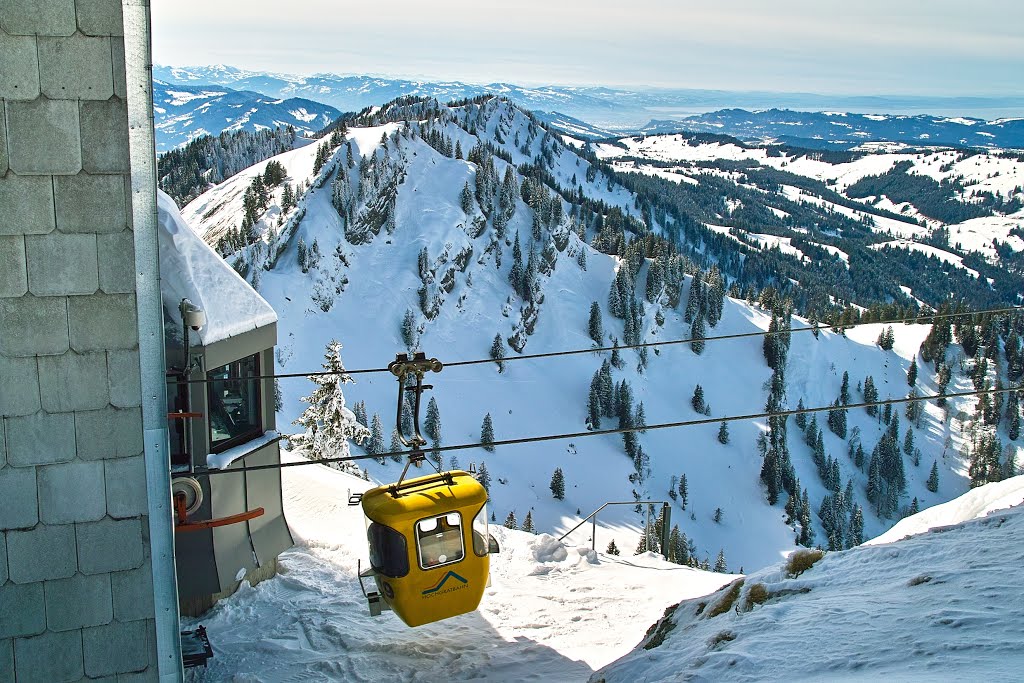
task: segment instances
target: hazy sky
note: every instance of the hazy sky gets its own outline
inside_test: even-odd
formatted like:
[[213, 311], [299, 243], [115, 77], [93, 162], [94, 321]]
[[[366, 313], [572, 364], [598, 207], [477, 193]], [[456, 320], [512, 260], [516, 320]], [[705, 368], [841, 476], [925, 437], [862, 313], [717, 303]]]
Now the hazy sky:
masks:
[[295, 73], [333, 72], [458, 80], [481, 83], [505, 81], [527, 84], [573, 84], [682, 87], [851, 94], [1024, 95], [1024, 11], [1019, 0], [849, 0], [841, 4], [833, 0], [708, 0], [698, 3], [676, 0], [520, 0], [513, 2], [455, 0], [351, 2], [345, 0], [249, 1], [243, 4], [218, 0], [159, 0], [153, 3], [154, 60], [160, 64], [185, 65], [223, 63], [245, 68]]

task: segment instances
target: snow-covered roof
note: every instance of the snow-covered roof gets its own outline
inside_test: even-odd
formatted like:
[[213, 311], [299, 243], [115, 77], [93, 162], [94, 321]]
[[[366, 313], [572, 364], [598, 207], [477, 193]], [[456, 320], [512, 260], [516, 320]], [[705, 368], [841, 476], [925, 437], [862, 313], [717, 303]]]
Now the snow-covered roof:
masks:
[[182, 217], [173, 199], [158, 189], [158, 211], [162, 303], [167, 315], [177, 325], [181, 325], [179, 306], [181, 299], [186, 298], [206, 312], [207, 324], [196, 335], [204, 346], [274, 323], [278, 318], [273, 308], [210, 247], [196, 234]]

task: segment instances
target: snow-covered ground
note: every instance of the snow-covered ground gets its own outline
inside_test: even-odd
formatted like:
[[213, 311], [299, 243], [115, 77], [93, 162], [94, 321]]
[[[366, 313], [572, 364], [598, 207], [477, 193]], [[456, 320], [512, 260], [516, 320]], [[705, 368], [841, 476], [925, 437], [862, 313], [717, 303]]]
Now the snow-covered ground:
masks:
[[[590, 551], [588, 544], [564, 546], [548, 535], [537, 536], [492, 525], [492, 533], [501, 543], [501, 553], [491, 557], [492, 582], [478, 611], [412, 630], [391, 613], [370, 617], [356, 577], [358, 561], [367, 564], [364, 523], [361, 508], [346, 505], [349, 492], [364, 491], [371, 483], [321, 465], [312, 464], [283, 469], [285, 513], [298, 545], [280, 556], [280, 575], [250, 588], [247, 584], [203, 617], [185, 626], [205, 625], [216, 653], [207, 670], [190, 670], [189, 681], [279, 682], [304, 681], [583, 681], [598, 668], [627, 653], [667, 606], [680, 599], [708, 594], [735, 577], [671, 565], [652, 553], [634, 556], [628, 548], [618, 557]], [[285, 453], [284, 461], [298, 461], [299, 455]]]
[[[831, 553], [794, 579], [780, 565], [746, 576], [735, 600], [718, 615], [712, 616], [734, 585], [706, 598], [684, 602], [645, 639], [643, 646], [591, 677], [594, 683], [631, 683], [635, 681], [841, 681], [887, 680], [904, 681], [1019, 681], [1024, 660], [1024, 601], [1019, 590], [1024, 568], [1024, 476], [973, 490], [955, 501], [904, 520], [885, 537], [848, 551]], [[764, 589], [767, 602], [748, 601], [756, 585]]]

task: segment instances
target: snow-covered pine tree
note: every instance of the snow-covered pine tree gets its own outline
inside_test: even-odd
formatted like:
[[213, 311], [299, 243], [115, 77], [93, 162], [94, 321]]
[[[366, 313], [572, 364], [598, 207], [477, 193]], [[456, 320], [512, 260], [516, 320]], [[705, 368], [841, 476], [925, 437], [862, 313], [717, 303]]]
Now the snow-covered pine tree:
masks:
[[504, 342], [500, 334], [495, 335], [490, 351], [490, 358], [495, 361], [500, 373], [504, 372], [505, 367], [504, 357], [505, 358]]
[[717, 556], [713, 571], [717, 573], [727, 573], [727, 566], [725, 557], [724, 553], [724, 549], [720, 549], [720, 550]]
[[918, 367], [916, 361], [916, 355], [912, 360], [907, 372], [907, 381], [908, 385], [912, 387], [915, 386], [918, 373]]
[[524, 520], [522, 527], [522, 531], [535, 534], [536, 532], [532, 517], [532, 510], [529, 510]]
[[620, 551], [616, 544], [614, 539], [612, 539], [607, 546], [606, 553], [610, 555], [618, 556], [620, 555]]
[[729, 440], [729, 433], [728, 426], [727, 422], [723, 420], [720, 425], [718, 433], [718, 441], [722, 444], [728, 444]]
[[698, 413], [703, 414], [705, 410], [706, 405], [704, 397], [704, 392], [700, 384], [697, 384], [691, 399], [691, 406]]
[[706, 335], [703, 315], [699, 312], [694, 318], [692, 325], [691, 323], [690, 338], [691, 340], [690, 347], [693, 352], [698, 355], [702, 354], [705, 344], [704, 340]]
[[484, 488], [485, 490], [489, 492], [489, 488], [491, 481], [490, 475], [486, 467], [486, 463], [482, 461], [478, 472], [477, 479]]
[[[384, 446], [383, 427], [379, 415], [375, 413], [372, 420], [371, 435], [366, 447], [368, 454], [376, 455], [384, 452]], [[381, 465], [385, 459], [381, 458]]]
[[685, 510], [688, 504], [688, 484], [686, 474], [682, 473], [680, 478], [678, 487], [679, 499], [681, 504], [681, 508]]
[[369, 424], [365, 406], [365, 402], [361, 400], [356, 402], [353, 406], [353, 413], [357, 422], [363, 426], [368, 428]]
[[591, 306], [588, 327], [588, 331], [590, 338], [600, 346], [602, 342], [604, 335], [603, 325], [600, 307], [598, 303], [594, 301]]
[[350, 453], [348, 441], [352, 440], [361, 444], [370, 436], [370, 430], [357, 422], [354, 413], [346, 407], [342, 384], [353, 382], [345, 372], [341, 356], [342, 344], [336, 340], [331, 340], [326, 347], [323, 369], [329, 374], [308, 376], [308, 380], [316, 384], [316, 388], [310, 395], [299, 399], [309, 405], [293, 423], [302, 426], [305, 431], [291, 439], [298, 447], [306, 449], [308, 456], [312, 459], [348, 457]]
[[412, 309], [407, 309], [403, 319], [401, 330], [401, 335], [403, 343], [410, 349], [414, 348], [416, 344], [416, 315]]
[[504, 522], [504, 526], [510, 529], [517, 530], [519, 527], [514, 511], [510, 511], [506, 518]]
[[549, 486], [554, 498], [558, 500], [564, 500], [565, 494], [565, 485], [564, 476], [561, 468], [556, 468], [552, 476]]
[[494, 435], [492, 419], [490, 413], [486, 413], [482, 421], [480, 441], [485, 451], [494, 452], [494, 446], [492, 445], [494, 441]]
[[424, 432], [426, 436], [435, 441], [440, 441], [441, 437], [441, 426], [438, 406], [435, 398], [431, 397], [428, 403], [424, 424]]
[[405, 448], [400, 439], [397, 427], [394, 427], [392, 431], [390, 447], [390, 452], [395, 453], [391, 457], [392, 460], [396, 462], [401, 462], [402, 456], [396, 454], [406, 449]]

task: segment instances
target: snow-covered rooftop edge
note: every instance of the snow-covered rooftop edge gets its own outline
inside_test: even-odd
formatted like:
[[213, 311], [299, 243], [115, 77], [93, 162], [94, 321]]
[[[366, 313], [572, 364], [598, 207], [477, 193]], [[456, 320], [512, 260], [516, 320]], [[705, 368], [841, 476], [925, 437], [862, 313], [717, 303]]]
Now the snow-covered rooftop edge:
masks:
[[276, 322], [278, 318], [273, 308], [209, 246], [195, 233], [181, 215], [172, 198], [158, 189], [158, 213], [162, 301], [167, 314], [176, 324], [181, 325], [179, 303], [185, 297], [206, 312], [207, 324], [197, 334], [202, 345], [206, 346]]

